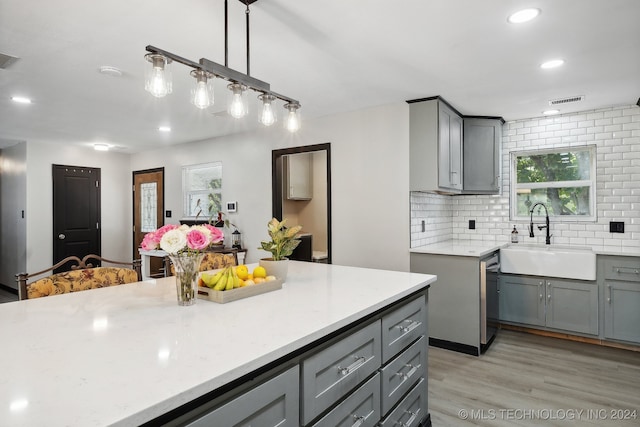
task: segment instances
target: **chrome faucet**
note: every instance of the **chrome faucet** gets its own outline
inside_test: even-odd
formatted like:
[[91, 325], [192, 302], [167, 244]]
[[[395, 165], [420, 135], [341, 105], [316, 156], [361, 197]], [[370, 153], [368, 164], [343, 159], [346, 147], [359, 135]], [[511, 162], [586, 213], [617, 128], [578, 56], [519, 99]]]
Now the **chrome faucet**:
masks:
[[[534, 238], [534, 231], [533, 214], [535, 207], [539, 205], [544, 207], [546, 216], [546, 225], [538, 225], [538, 230], [546, 229], [546, 244], [549, 245], [550, 243], [550, 239], [552, 235], [550, 235], [550, 226], [549, 219], [548, 210], [545, 204], [540, 202], [536, 202], [533, 206], [530, 211], [529, 237]], [[539, 213], [539, 208], [538, 211]]]

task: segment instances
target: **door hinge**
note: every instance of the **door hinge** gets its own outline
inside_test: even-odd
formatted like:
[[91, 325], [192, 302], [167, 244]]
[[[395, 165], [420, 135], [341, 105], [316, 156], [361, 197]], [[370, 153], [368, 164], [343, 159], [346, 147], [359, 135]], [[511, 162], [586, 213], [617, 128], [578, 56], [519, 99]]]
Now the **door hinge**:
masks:
[[95, 184], [96, 188], [99, 188], [99, 181], [95, 181]]
[[97, 221], [96, 225], [96, 229], [99, 229], [99, 224]]
[[132, 191], [135, 192], [135, 185], [132, 185]]

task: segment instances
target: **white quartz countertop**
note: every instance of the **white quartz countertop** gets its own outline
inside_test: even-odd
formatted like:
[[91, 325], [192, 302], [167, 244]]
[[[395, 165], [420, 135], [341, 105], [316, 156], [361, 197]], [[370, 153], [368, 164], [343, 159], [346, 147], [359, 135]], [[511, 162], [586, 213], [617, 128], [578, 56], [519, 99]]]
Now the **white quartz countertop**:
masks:
[[[487, 242], [472, 240], [448, 240], [445, 241], [413, 248], [409, 249], [411, 253], [439, 254], [446, 255], [476, 257], [482, 257], [511, 244], [506, 242]], [[589, 249], [598, 255], [629, 256], [640, 256], [640, 247], [630, 247], [603, 245], [593, 245], [589, 246], [581, 245], [579, 246], [574, 246], [578, 249]], [[558, 245], [550, 244], [551, 247], [557, 246], [571, 249], [572, 245]]]
[[3, 344], [0, 361], [3, 370], [0, 380], [0, 426], [70, 426], [139, 425], [240, 377], [425, 287], [436, 280], [437, 276], [291, 261], [287, 281], [280, 290], [225, 304], [201, 300], [191, 307], [178, 307], [173, 277], [0, 305], [0, 340]]
[[459, 256], [478, 257], [482, 257], [495, 251], [506, 245], [506, 243], [487, 242], [471, 240], [449, 240], [441, 242], [409, 249], [411, 253], [416, 253], [435, 254]]

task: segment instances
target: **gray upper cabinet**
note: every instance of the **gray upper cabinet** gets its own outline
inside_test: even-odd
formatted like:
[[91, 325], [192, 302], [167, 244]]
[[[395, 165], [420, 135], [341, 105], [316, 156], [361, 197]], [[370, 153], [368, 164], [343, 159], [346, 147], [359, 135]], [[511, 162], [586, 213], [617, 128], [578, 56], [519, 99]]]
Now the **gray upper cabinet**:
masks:
[[311, 200], [313, 195], [312, 166], [312, 153], [297, 153], [284, 156], [286, 176], [286, 184], [285, 193], [288, 200]]
[[464, 117], [464, 132], [463, 145], [464, 161], [463, 182], [464, 193], [475, 194], [499, 194], [500, 186], [502, 120], [490, 118], [468, 118]]
[[438, 98], [424, 101], [410, 103], [410, 191], [442, 191], [452, 193], [459, 193], [462, 189], [462, 118]]
[[435, 191], [450, 194], [499, 194], [501, 162], [500, 151], [503, 119], [499, 118], [463, 117], [441, 98], [436, 97], [422, 100], [409, 101], [410, 115], [410, 191]]

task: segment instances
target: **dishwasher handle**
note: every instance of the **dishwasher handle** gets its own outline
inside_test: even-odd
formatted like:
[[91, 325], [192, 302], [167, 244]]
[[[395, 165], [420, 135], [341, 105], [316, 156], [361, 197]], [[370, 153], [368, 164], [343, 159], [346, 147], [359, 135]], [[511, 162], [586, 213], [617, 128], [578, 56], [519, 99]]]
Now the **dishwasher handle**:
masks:
[[494, 272], [496, 273], [500, 271], [500, 266], [502, 265], [498, 262], [490, 265], [486, 267], [486, 271], [490, 272]]

